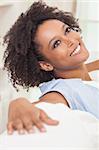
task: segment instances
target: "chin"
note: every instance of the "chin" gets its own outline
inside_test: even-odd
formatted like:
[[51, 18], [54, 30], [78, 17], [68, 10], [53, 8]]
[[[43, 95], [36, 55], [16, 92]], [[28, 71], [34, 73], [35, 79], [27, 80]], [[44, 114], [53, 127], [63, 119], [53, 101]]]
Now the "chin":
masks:
[[89, 53], [87, 49], [85, 48], [83, 52], [81, 57], [83, 58], [80, 60], [86, 61], [89, 57]]
[[89, 57], [89, 53], [90, 52], [86, 51], [86, 54], [83, 58], [82, 56], [83, 61], [86, 61]]
[[86, 62], [89, 56], [89, 53], [86, 53], [86, 55], [84, 55], [78, 58], [77, 60], [77, 57], [73, 66], [74, 69], [80, 68], [78, 67], [81, 66], [84, 62], [85, 64], [85, 60]]
[[[82, 63], [86, 61], [89, 57], [89, 53], [86, 49], [86, 52], [85, 52], [80, 55], [79, 55], [78, 59], [78, 63]], [[77, 57], [76, 60], [77, 62]]]

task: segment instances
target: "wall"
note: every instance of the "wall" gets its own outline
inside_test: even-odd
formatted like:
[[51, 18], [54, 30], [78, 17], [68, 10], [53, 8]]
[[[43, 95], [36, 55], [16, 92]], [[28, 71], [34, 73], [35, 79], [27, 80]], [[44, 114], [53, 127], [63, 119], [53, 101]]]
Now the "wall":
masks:
[[[93, 0], [95, 1], [91, 0], [92, 1], [84, 0], [77, 0], [77, 8], [76, 17], [79, 18], [79, 22], [82, 29], [82, 31], [83, 39], [90, 54], [90, 56], [88, 60], [88, 61], [92, 61], [98, 59], [99, 59], [99, 0]], [[99, 71], [95, 72], [93, 72], [93, 75], [95, 79], [96, 77], [98, 81], [99, 79]]]

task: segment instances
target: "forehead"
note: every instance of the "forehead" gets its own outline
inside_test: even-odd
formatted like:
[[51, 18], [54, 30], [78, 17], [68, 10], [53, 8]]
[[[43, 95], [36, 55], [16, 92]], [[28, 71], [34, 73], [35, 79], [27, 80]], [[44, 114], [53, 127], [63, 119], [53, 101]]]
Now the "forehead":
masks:
[[64, 23], [60, 21], [55, 19], [50, 19], [52, 20], [48, 20], [43, 23], [44, 24], [39, 25], [38, 30], [37, 28], [36, 38], [38, 41], [39, 43], [40, 41], [40, 44], [46, 43], [47, 42], [53, 38], [54, 36], [58, 36], [59, 32], [60, 34], [61, 29], [64, 24]]

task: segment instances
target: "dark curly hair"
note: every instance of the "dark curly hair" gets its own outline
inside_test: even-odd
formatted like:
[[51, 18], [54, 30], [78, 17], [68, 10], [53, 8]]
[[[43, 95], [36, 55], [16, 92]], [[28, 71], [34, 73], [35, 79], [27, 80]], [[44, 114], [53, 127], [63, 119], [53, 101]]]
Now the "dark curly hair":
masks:
[[10, 80], [12, 81], [14, 87], [18, 87], [15, 85], [20, 85], [26, 88], [37, 86], [41, 83], [44, 82], [49, 81], [54, 78], [54, 75], [52, 71], [50, 72], [49, 72], [42, 70], [41, 69], [38, 62], [40, 60], [44, 60], [44, 57], [40, 53], [38, 49], [39, 49], [39, 43], [36, 43], [35, 38], [36, 32], [40, 24], [49, 19], [57, 19], [63, 22], [72, 28], [78, 29], [79, 30], [80, 29], [76, 19], [74, 18], [70, 12], [65, 12], [58, 10], [59, 9], [55, 7], [55, 8], [47, 6], [44, 2], [38, 1], [39, 2], [34, 2], [30, 8], [26, 12], [21, 14], [15, 23], [4, 37], [4, 44], [8, 45], [7, 46], [4, 55], [4, 70], [5, 68], [8, 72], [10, 76]]

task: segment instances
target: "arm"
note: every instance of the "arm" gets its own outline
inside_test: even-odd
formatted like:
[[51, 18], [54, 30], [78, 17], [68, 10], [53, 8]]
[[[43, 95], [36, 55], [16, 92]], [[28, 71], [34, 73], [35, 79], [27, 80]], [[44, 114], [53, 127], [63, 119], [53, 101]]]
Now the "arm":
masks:
[[65, 96], [61, 96], [63, 95], [58, 92], [50, 92], [41, 97], [39, 101], [37, 102], [46, 102], [55, 104], [58, 103], [62, 103], [68, 106], [69, 108], [69, 105], [67, 101], [64, 97]]
[[97, 70], [99, 70], [99, 60], [95, 60], [97, 61], [94, 61], [90, 63], [86, 64], [88, 71], [89, 72]]
[[44, 126], [44, 123], [48, 125], [58, 125], [59, 122], [50, 118], [44, 111], [36, 107], [35, 107], [34, 103], [32, 104], [26, 99], [22, 97], [19, 98], [14, 100], [10, 103], [9, 107], [8, 118], [8, 122], [7, 126], [8, 134], [13, 134], [14, 131], [17, 130], [19, 134], [23, 134], [25, 133], [25, 129], [28, 133], [33, 133], [34, 131], [35, 133], [33, 125], [34, 126], [36, 126], [41, 132], [45, 132], [46, 130]]
[[41, 97], [41, 99], [39, 101], [32, 104], [26, 99], [24, 98], [19, 98], [11, 102], [9, 107], [8, 122], [8, 127], [7, 125], [8, 133], [11, 134], [12, 134], [14, 130], [16, 130], [21, 134], [25, 133], [24, 132], [24, 129], [28, 131], [29, 132], [33, 132], [33, 125], [35, 125], [41, 132], [45, 131], [45, 129], [43, 123], [50, 125], [57, 125], [58, 123], [58, 121], [54, 120], [49, 117], [48, 116], [44, 111], [36, 107], [35, 106], [36, 103], [45, 102], [54, 103], [62, 103], [68, 106], [69, 106], [66, 100], [62, 95], [57, 92], [50, 92]]

